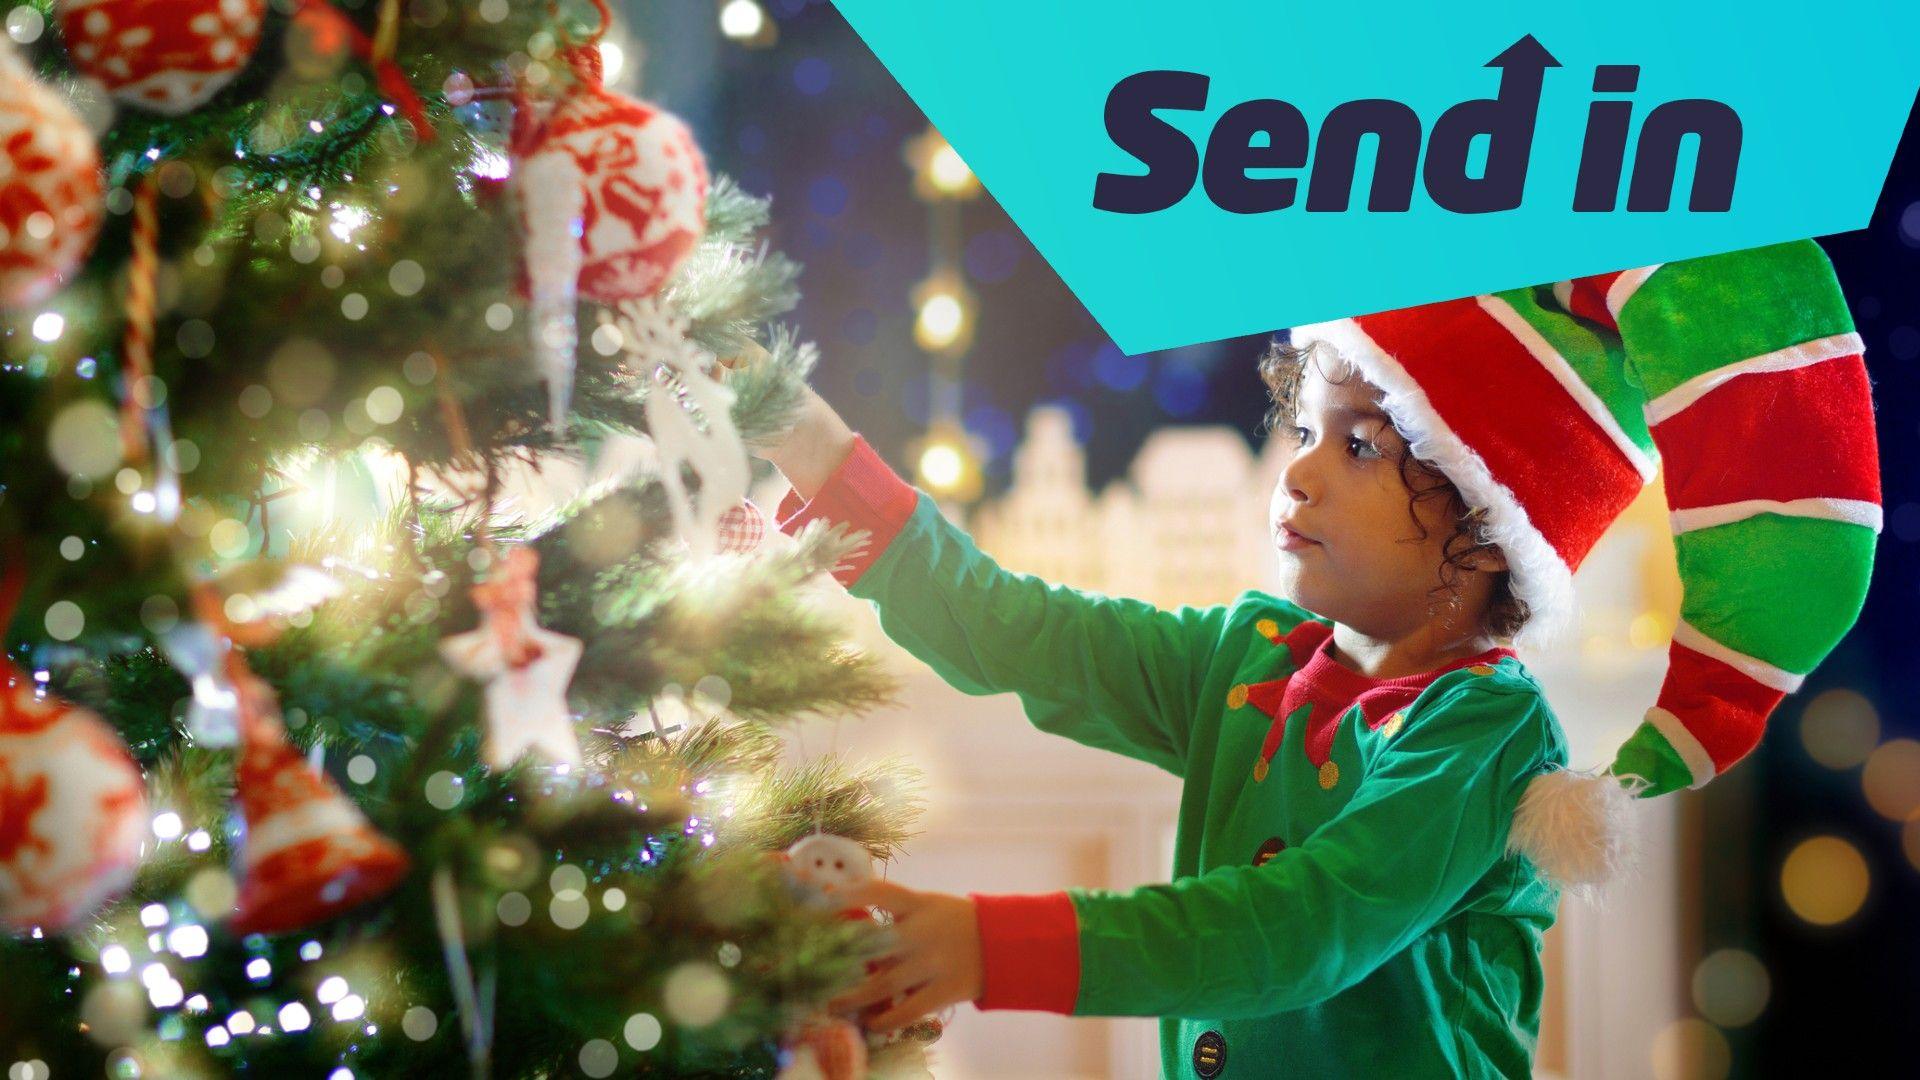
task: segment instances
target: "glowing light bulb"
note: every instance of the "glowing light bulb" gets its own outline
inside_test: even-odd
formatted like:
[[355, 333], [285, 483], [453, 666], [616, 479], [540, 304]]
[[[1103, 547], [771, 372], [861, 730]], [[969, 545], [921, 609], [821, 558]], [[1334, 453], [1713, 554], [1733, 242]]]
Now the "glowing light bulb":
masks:
[[362, 227], [372, 218], [366, 209], [356, 206], [343, 206], [334, 211], [333, 219], [329, 225], [329, 231], [342, 242], [351, 242], [355, 231]]
[[928, 165], [928, 178], [936, 189], [944, 194], [956, 196], [970, 192], [977, 183], [975, 176], [971, 169], [951, 146], [943, 141], [931, 156]]
[[951, 344], [959, 334], [965, 314], [957, 296], [943, 292], [930, 295], [920, 308], [917, 329], [933, 348], [941, 348]]
[[316, 991], [316, 998], [322, 1005], [330, 1005], [340, 1001], [348, 995], [349, 989], [345, 979], [339, 976], [331, 976], [321, 982]]
[[920, 456], [919, 471], [928, 484], [937, 490], [950, 489], [958, 485], [964, 470], [964, 462], [957, 448], [946, 444], [935, 444], [927, 447]]
[[609, 85], [616, 83], [624, 67], [625, 59], [624, 51], [616, 42], [602, 41], [597, 45], [601, 56], [602, 74], [602, 81]]
[[722, 32], [728, 37], [737, 41], [746, 41], [758, 37], [766, 27], [766, 13], [756, 0], [729, 0], [720, 10], [719, 19]]

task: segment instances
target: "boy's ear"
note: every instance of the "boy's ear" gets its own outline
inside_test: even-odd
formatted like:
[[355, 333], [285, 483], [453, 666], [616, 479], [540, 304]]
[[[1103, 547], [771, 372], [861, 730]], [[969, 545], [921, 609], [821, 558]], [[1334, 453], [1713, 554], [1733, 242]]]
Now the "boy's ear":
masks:
[[1475, 555], [1475, 564], [1476, 568], [1485, 572], [1494, 573], [1507, 571], [1510, 567], [1503, 551], [1496, 546], [1489, 546]]

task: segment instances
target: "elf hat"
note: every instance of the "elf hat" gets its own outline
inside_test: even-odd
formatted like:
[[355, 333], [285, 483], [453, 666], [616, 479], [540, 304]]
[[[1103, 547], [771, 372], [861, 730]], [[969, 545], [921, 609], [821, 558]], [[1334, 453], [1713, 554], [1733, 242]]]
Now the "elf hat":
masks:
[[1591, 883], [1610, 874], [1619, 855], [1617, 819], [1624, 790], [1648, 796], [1705, 784], [1756, 746], [1769, 713], [1839, 641], [1861, 611], [1882, 518], [1876, 442], [1863, 350], [1828, 260], [1815, 243], [1803, 241], [1294, 328], [1293, 343], [1330, 347], [1382, 392], [1384, 408], [1417, 456], [1434, 463], [1487, 518], [1491, 533], [1509, 562], [1511, 588], [1534, 612], [1518, 644], [1549, 640], [1574, 615], [1572, 575], [1602, 533], [1662, 467], [1684, 596], [1657, 704], [1619, 751], [1608, 773], [1620, 783], [1559, 771], [1535, 780], [1522, 802], [1513, 842], [1563, 884]]

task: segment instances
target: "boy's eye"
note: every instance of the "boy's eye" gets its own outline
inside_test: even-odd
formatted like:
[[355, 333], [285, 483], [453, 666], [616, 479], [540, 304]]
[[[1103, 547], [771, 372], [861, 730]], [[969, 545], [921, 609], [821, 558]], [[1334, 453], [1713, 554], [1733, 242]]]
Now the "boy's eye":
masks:
[[1307, 444], [1310, 440], [1310, 433], [1308, 429], [1303, 426], [1296, 425], [1290, 429], [1291, 436], [1295, 442], [1303, 446]]
[[1358, 458], [1367, 459], [1375, 459], [1382, 456], [1379, 448], [1369, 441], [1357, 435], [1349, 437], [1348, 444], [1349, 453]]

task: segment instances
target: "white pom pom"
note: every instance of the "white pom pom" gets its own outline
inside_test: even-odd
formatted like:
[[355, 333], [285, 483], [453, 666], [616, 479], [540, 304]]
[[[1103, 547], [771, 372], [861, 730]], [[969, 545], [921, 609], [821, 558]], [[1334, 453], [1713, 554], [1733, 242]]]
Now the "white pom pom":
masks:
[[1593, 899], [1603, 885], [1630, 869], [1635, 859], [1630, 818], [1635, 796], [1609, 773], [1554, 769], [1533, 779], [1521, 797], [1510, 834], [1508, 850], [1526, 855], [1554, 884]]

